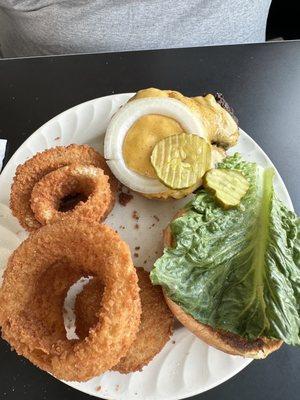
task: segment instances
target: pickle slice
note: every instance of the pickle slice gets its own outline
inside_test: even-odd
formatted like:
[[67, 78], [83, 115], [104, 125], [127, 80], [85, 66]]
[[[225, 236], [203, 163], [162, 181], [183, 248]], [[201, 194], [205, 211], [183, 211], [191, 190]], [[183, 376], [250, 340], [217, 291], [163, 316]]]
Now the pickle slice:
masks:
[[213, 169], [208, 171], [205, 175], [203, 182], [204, 186], [207, 190], [212, 192], [215, 196], [216, 200], [221, 204], [223, 208], [227, 209], [238, 205], [243, 197], [249, 189], [249, 185], [247, 180], [240, 171], [235, 170], [219, 169]]
[[155, 146], [151, 155], [151, 162], [159, 179], [168, 187], [172, 189], [182, 189], [190, 187], [200, 181], [204, 174], [211, 166], [211, 145], [203, 138], [193, 134], [183, 133], [178, 134], [167, 137], [159, 141]]

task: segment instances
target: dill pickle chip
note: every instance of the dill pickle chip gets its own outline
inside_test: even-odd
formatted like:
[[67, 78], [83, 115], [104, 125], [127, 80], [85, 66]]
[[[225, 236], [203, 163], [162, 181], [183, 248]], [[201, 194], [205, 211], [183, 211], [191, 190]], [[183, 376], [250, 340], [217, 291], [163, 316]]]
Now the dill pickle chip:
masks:
[[246, 193], [248, 191], [249, 185], [247, 180], [240, 171], [235, 170], [219, 169], [211, 169], [205, 174], [203, 182], [205, 188], [210, 191], [214, 194], [216, 199], [225, 209], [237, 206], [240, 202], [242, 198]]
[[155, 146], [151, 155], [151, 162], [159, 179], [168, 187], [174, 189], [182, 189], [190, 187], [196, 184], [203, 176], [208, 169], [211, 168], [211, 145], [203, 138], [193, 134], [183, 133], [178, 134], [167, 137], [159, 141]]

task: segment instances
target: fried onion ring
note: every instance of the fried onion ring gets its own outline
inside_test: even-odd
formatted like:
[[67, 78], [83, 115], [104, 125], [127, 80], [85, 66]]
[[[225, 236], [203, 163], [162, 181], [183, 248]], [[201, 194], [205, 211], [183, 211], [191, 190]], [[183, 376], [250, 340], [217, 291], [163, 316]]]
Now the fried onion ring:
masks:
[[48, 346], [51, 350], [51, 346], [56, 343], [57, 340], [62, 340], [66, 339], [66, 331], [63, 316], [63, 311], [64, 301], [67, 295], [69, 288], [74, 284], [82, 277], [82, 273], [78, 270], [72, 267], [71, 264], [65, 261], [61, 261], [47, 268], [40, 276], [35, 285], [34, 294], [30, 306], [31, 318], [36, 321], [41, 321], [43, 328], [43, 336], [44, 346]]
[[[111, 228], [92, 221], [70, 219], [68, 225], [61, 221], [51, 225], [46, 225], [30, 235], [14, 252], [10, 258], [4, 274], [3, 284], [0, 290], [0, 323], [3, 338], [8, 341], [18, 354], [23, 355], [36, 365], [60, 379], [76, 381], [85, 381], [110, 369], [124, 357], [135, 338], [139, 327], [141, 308], [137, 275], [133, 266], [129, 248]], [[84, 340], [55, 340], [55, 332], [45, 336], [45, 327], [40, 317], [31, 311], [31, 304], [35, 295], [37, 283], [45, 271], [61, 262], [66, 262], [81, 274], [94, 276], [102, 282], [105, 288], [98, 314], [98, 323], [89, 330], [89, 334]]]
[[[154, 356], [160, 352], [167, 342], [172, 334], [173, 316], [165, 302], [161, 288], [157, 286], [153, 286], [149, 277], [149, 273], [141, 268], [137, 268], [136, 271], [139, 279], [140, 295], [142, 308], [141, 323], [137, 336], [125, 356], [112, 369], [121, 373], [128, 373], [140, 370], [152, 360]], [[76, 323], [76, 333], [82, 339], [88, 336], [89, 332], [97, 323], [97, 314], [98, 310], [97, 306], [101, 301], [103, 290], [103, 286], [99, 280], [93, 278], [83, 289], [81, 293], [77, 296], [75, 305]]]
[[114, 203], [118, 184], [117, 180], [113, 177], [103, 157], [91, 147], [87, 145], [81, 145], [73, 144], [66, 147], [61, 146], [49, 149], [37, 154], [23, 164], [17, 167], [12, 187], [10, 199], [10, 207], [14, 216], [18, 219], [23, 228], [29, 231], [33, 231], [41, 227], [41, 223], [36, 219], [30, 205], [31, 194], [35, 184], [47, 174], [62, 167], [72, 164], [92, 165], [99, 168], [103, 169], [104, 173], [109, 176], [109, 182], [111, 186], [112, 198], [112, 206]]
[[[36, 219], [43, 225], [56, 222], [70, 217], [74, 218], [78, 217], [87, 218], [100, 222], [105, 218], [111, 208], [112, 197], [109, 183], [108, 182], [108, 176], [104, 175], [103, 170], [90, 165], [88, 166], [75, 164], [57, 169], [44, 176], [33, 188], [31, 195], [31, 208], [34, 213]], [[61, 200], [74, 193], [79, 193], [84, 195], [87, 199], [85, 202], [81, 201], [72, 209], [64, 212], [59, 210]]]

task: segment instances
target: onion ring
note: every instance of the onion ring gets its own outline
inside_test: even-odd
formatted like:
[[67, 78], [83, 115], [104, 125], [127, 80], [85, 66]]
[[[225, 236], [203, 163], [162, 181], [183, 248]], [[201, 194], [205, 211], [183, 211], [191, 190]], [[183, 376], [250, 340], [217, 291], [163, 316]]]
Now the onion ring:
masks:
[[[112, 198], [110, 187], [108, 180], [108, 176], [104, 175], [103, 170], [90, 165], [88, 166], [76, 164], [60, 168], [47, 174], [37, 182], [33, 188], [31, 195], [31, 208], [34, 213], [36, 219], [43, 225], [56, 222], [71, 217], [89, 218], [99, 222], [103, 221], [111, 208]], [[84, 194], [87, 199], [85, 202], [80, 201], [73, 209], [63, 212], [59, 210], [61, 200], [67, 196], [76, 193]]]
[[69, 288], [74, 284], [82, 277], [82, 273], [74, 268], [66, 260], [55, 264], [45, 270], [35, 284], [34, 294], [30, 306], [31, 319], [40, 320], [43, 326], [43, 334], [44, 346], [49, 346], [49, 350], [57, 340], [62, 340], [66, 339], [66, 331], [63, 316], [63, 311], [64, 301], [67, 295]]
[[23, 164], [17, 167], [12, 187], [10, 199], [10, 207], [14, 216], [18, 219], [23, 228], [29, 231], [34, 231], [42, 226], [36, 219], [30, 205], [31, 193], [35, 184], [45, 175], [61, 167], [72, 164], [92, 165], [99, 168], [103, 169], [104, 173], [109, 176], [109, 180], [113, 197], [112, 205], [114, 203], [118, 186], [118, 183], [111, 173], [104, 158], [90, 146], [86, 145], [81, 145], [73, 144], [66, 147], [61, 146], [49, 149], [37, 154]]
[[[4, 274], [4, 280], [0, 292], [0, 323], [3, 338], [8, 341], [18, 354], [23, 355], [36, 365], [51, 373], [59, 379], [78, 381], [85, 381], [110, 369], [125, 355], [135, 338], [139, 327], [141, 309], [137, 277], [128, 246], [111, 228], [93, 221], [70, 219], [68, 225], [61, 221], [51, 225], [46, 225], [30, 235], [14, 252], [10, 258]], [[44, 335], [43, 321], [31, 311], [30, 306], [34, 296], [37, 283], [45, 270], [61, 262], [67, 262], [83, 275], [93, 275], [102, 282], [105, 287], [102, 301], [99, 305], [98, 322], [89, 332], [89, 336], [82, 340], [53, 340], [55, 333], [49, 332], [49, 337]]]
[[[160, 352], [169, 339], [172, 332], [173, 316], [166, 304], [160, 286], [152, 286], [148, 273], [141, 268], [136, 269], [139, 280], [140, 294], [142, 309], [141, 324], [136, 338], [125, 356], [112, 369], [121, 373], [128, 373], [140, 370], [152, 360], [154, 356]], [[46, 326], [45, 333], [47, 329], [55, 332], [55, 339], [63, 339], [67, 336], [62, 318], [62, 307], [69, 288], [82, 276], [67, 264], [58, 265], [50, 268], [44, 273], [39, 281], [34, 301], [31, 305], [31, 311], [33, 307], [37, 307], [36, 311], [40, 316]], [[76, 299], [75, 305], [76, 319], [76, 333], [83, 340], [89, 333], [89, 329], [97, 324], [98, 319], [97, 315], [103, 294], [104, 288], [103, 284], [96, 277], [86, 285]], [[52, 282], [51, 287], [47, 282]], [[43, 304], [42, 310], [39, 304]]]
[[[137, 268], [136, 271], [139, 279], [140, 295], [142, 308], [141, 323], [138, 334], [125, 356], [112, 369], [121, 373], [128, 373], [140, 370], [152, 360], [154, 356], [160, 352], [172, 335], [173, 317], [165, 301], [161, 288], [157, 286], [153, 286], [149, 277], [149, 273], [141, 268]], [[103, 286], [100, 281], [94, 278], [83, 289], [81, 293], [77, 296], [75, 305], [76, 323], [76, 333], [82, 339], [89, 335], [89, 330], [97, 324], [97, 305], [101, 300], [103, 292]]]

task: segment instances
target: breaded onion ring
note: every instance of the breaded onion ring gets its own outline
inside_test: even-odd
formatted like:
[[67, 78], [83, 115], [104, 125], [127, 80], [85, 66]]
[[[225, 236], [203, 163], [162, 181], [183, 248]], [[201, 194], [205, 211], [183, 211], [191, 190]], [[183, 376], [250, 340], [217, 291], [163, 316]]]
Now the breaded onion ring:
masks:
[[42, 321], [43, 327], [43, 332], [46, 345], [50, 346], [58, 340], [64, 340], [66, 337], [66, 331], [63, 316], [63, 311], [64, 301], [67, 295], [69, 288], [74, 284], [82, 277], [82, 273], [78, 270], [73, 268], [71, 264], [65, 261], [61, 261], [53, 265], [45, 270], [35, 284], [34, 294], [30, 305], [31, 319]]
[[[137, 275], [133, 266], [129, 248], [111, 228], [92, 221], [70, 219], [68, 225], [61, 221], [51, 225], [46, 225], [29, 236], [14, 252], [10, 258], [4, 274], [3, 284], [0, 290], [0, 323], [3, 338], [8, 341], [18, 354], [23, 355], [36, 365], [60, 379], [76, 381], [85, 381], [110, 369], [125, 355], [135, 338], [139, 327], [141, 308]], [[31, 303], [35, 296], [36, 286], [44, 271], [61, 262], [66, 262], [83, 275], [93, 275], [102, 282], [105, 288], [101, 303], [99, 305], [98, 322], [89, 332], [89, 336], [82, 340], [54, 340], [55, 332], [47, 332], [45, 337], [45, 327], [40, 317], [31, 311]]]
[[[173, 316], [165, 302], [161, 288], [158, 286], [153, 286], [149, 277], [149, 273], [140, 268], [136, 269], [139, 280], [140, 294], [142, 308], [141, 323], [137, 336], [126, 354], [113, 369], [122, 373], [128, 373], [140, 370], [152, 360], [154, 356], [160, 352], [167, 342], [172, 334]], [[103, 286], [99, 280], [93, 279], [84, 287], [82, 292], [77, 296], [75, 305], [76, 323], [76, 332], [79, 337], [83, 339], [88, 335], [90, 330], [97, 324], [97, 305], [101, 300], [103, 290]]]
[[115, 200], [118, 183], [111, 173], [104, 158], [90, 146], [86, 145], [81, 145], [73, 144], [66, 147], [61, 146], [49, 149], [37, 154], [23, 164], [17, 167], [11, 191], [10, 203], [10, 207], [14, 216], [17, 217], [21, 225], [28, 231], [33, 231], [41, 227], [40, 223], [35, 217], [30, 205], [31, 193], [35, 184], [44, 176], [50, 172], [67, 165], [74, 164], [91, 165], [103, 169], [104, 173], [109, 176], [109, 181], [111, 188], [113, 198], [112, 205]]
[[[111, 208], [112, 198], [110, 187], [108, 182], [109, 178], [104, 173], [102, 169], [90, 165], [88, 166], [75, 164], [57, 169], [44, 176], [33, 188], [31, 195], [31, 208], [34, 213], [36, 219], [43, 225], [56, 222], [71, 217], [89, 218], [94, 220], [100, 222], [106, 217]], [[74, 193], [84, 194], [87, 199], [85, 202], [81, 201], [71, 210], [63, 212], [59, 210], [61, 200]]]

